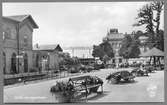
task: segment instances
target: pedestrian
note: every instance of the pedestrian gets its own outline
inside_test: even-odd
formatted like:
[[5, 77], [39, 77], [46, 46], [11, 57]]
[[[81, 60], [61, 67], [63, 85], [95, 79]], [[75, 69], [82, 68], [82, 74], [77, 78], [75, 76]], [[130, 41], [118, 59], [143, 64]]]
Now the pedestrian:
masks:
[[67, 84], [68, 84], [69, 89], [72, 90], [74, 88], [74, 84], [71, 78], [70, 78]]

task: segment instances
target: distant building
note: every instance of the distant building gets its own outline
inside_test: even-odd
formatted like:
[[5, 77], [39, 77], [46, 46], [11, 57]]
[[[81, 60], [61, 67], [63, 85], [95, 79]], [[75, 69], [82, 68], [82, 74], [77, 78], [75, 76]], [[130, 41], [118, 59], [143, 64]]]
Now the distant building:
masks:
[[103, 38], [105, 39], [102, 40], [108, 40], [112, 47], [113, 47], [114, 51], [116, 51], [116, 49], [120, 49], [122, 41], [124, 37], [124, 34], [123, 33], [119, 33], [118, 30], [119, 29], [110, 29], [108, 33], [107, 31], [107, 36]]
[[33, 57], [32, 44], [33, 30], [38, 28], [38, 26], [33, 19], [31, 15], [18, 15], [16, 16], [4, 16], [2, 17], [3, 23], [2, 22], [3, 34], [3, 70], [4, 74], [14, 74], [25, 73], [29, 72], [30, 68], [32, 68], [33, 62]]
[[85, 58], [93, 58], [92, 54], [93, 48], [94, 47], [67, 47], [69, 48], [64, 48], [64, 52], [68, 52], [69, 53], [71, 57]]
[[33, 48], [33, 63], [34, 61], [33, 65], [34, 63], [33, 67], [39, 68], [40, 72], [51, 70], [58, 70], [59, 68], [59, 53], [61, 53], [63, 51], [59, 44], [51, 45], [40, 45], [36, 44]]
[[93, 56], [92, 55], [93, 47], [67, 47], [69, 48], [65, 48], [64, 51], [64, 52], [68, 52], [69, 53], [71, 57], [77, 57], [79, 60], [81, 64], [87, 65], [95, 62], [95, 60]]
[[124, 37], [124, 34], [123, 33], [119, 33], [118, 30], [119, 29], [111, 29], [107, 32], [107, 36], [103, 38], [103, 41], [107, 40], [107, 42], [108, 40], [111, 45], [114, 51], [115, 55], [115, 56], [110, 63], [117, 63], [117, 64], [122, 62], [122, 57], [119, 56], [118, 52], [122, 45], [121, 44]]

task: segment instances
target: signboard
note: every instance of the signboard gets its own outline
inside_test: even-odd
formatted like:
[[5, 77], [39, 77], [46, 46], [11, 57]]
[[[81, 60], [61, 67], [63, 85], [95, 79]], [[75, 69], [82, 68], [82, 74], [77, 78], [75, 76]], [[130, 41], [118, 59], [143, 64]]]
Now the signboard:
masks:
[[23, 56], [21, 55], [17, 55], [16, 58], [23, 58]]

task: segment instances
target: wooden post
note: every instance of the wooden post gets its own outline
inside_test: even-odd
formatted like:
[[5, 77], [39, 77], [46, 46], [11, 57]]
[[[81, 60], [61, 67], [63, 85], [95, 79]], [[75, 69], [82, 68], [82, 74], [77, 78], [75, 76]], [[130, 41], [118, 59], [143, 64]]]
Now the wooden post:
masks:
[[149, 64], [151, 65], [152, 57], [151, 55], [150, 58]]

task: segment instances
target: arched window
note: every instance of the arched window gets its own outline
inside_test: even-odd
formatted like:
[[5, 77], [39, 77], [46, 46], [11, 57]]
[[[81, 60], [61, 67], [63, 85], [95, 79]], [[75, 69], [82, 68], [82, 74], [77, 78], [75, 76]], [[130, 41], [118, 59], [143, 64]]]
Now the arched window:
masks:
[[28, 72], [28, 57], [26, 53], [24, 55], [24, 72]]
[[6, 74], [6, 55], [3, 51], [3, 73]]
[[13, 74], [17, 73], [16, 66], [16, 55], [17, 54], [13, 53], [11, 59], [11, 73]]

